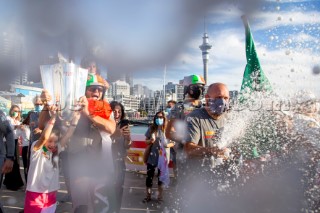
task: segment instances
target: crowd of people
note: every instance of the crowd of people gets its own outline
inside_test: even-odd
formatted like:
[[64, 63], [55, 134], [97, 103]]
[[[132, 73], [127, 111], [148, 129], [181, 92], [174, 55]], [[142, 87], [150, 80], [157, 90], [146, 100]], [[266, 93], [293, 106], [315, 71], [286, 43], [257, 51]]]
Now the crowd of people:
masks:
[[[219, 146], [219, 142], [226, 133], [224, 129], [231, 110], [229, 104], [230, 99], [228, 87], [222, 83], [209, 84], [205, 92], [205, 80], [200, 75], [192, 75], [184, 78], [184, 102], [169, 101], [166, 109], [156, 113], [145, 135], [146, 148], [143, 159], [147, 169], [146, 182], [146, 195], [141, 201], [148, 204], [152, 199], [152, 189], [155, 173], [158, 179], [158, 191], [156, 201], [161, 205], [164, 201], [164, 187], [175, 186], [173, 207], [182, 212], [196, 212], [195, 207], [192, 203], [211, 207], [213, 197], [226, 196], [227, 188], [234, 192], [245, 183], [242, 179], [259, 174], [265, 162], [289, 161], [301, 157], [304, 163], [311, 160], [312, 168], [304, 172], [312, 177], [312, 181], [307, 181], [306, 188], [311, 189], [305, 195], [310, 202], [306, 205], [313, 210], [319, 209], [319, 193], [314, 189], [320, 184], [319, 143], [307, 137], [314, 135], [319, 136], [320, 123], [319, 114], [319, 103], [314, 99], [305, 101], [294, 113], [299, 114], [297, 121], [293, 115], [269, 113], [259, 117], [274, 121], [270, 135], [256, 136], [259, 140], [244, 139], [227, 146]], [[74, 111], [71, 119], [67, 120], [61, 117], [59, 106], [51, 103], [52, 94], [45, 90], [34, 99], [35, 109], [21, 122], [21, 111], [18, 105], [12, 105], [7, 118], [0, 110], [1, 122], [1, 149], [5, 149], [5, 155], [1, 155], [0, 165], [4, 176], [4, 184], [8, 190], [16, 190], [22, 187], [23, 181], [19, 169], [18, 143], [22, 144], [22, 155], [26, 188], [24, 212], [54, 212], [57, 207], [57, 191], [59, 187], [59, 167], [63, 171], [68, 193], [65, 200], [71, 200], [73, 212], [120, 212], [125, 176], [125, 167], [126, 151], [132, 143], [130, 127], [122, 104], [114, 101], [109, 104], [103, 97], [109, 85], [99, 74], [96, 64], [92, 61], [86, 61], [83, 66], [89, 70], [85, 95], [79, 99], [80, 110]], [[173, 177], [170, 184], [169, 161], [173, 163]], [[275, 147], [271, 146], [270, 140], [273, 136], [277, 136]], [[302, 150], [309, 155], [297, 155]], [[292, 134], [298, 136], [299, 140], [293, 140]], [[255, 141], [252, 146], [248, 140]], [[262, 129], [267, 127], [259, 124]], [[267, 164], [272, 168], [272, 163]]]

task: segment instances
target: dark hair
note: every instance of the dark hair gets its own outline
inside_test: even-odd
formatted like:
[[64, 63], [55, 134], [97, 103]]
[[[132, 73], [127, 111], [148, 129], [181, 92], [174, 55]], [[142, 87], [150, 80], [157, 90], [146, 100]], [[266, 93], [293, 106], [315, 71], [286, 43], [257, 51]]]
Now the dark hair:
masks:
[[151, 134], [157, 131], [158, 127], [157, 123], [156, 125], [156, 120], [159, 114], [162, 114], [163, 116], [164, 121], [162, 126], [162, 130], [164, 133], [166, 126], [166, 117], [164, 112], [162, 111], [158, 111], [153, 118], [153, 123], [152, 123], [150, 128], [151, 132]]
[[87, 56], [83, 58], [82, 59], [80, 63], [81, 67], [86, 69], [91, 63], [95, 63], [96, 65], [96, 71], [97, 73], [95, 74], [100, 74], [100, 70], [97, 65], [96, 61], [93, 57], [89, 56]]
[[31, 111], [29, 111], [27, 115], [22, 122], [23, 125], [29, 125], [30, 123], [30, 117]]
[[111, 103], [110, 101], [110, 105], [112, 109], [112, 111], [114, 111], [116, 106], [120, 106], [121, 110], [121, 115], [120, 120], [123, 120], [125, 117], [125, 112], [124, 107], [121, 103], [116, 101], [112, 101]]
[[168, 104], [171, 103], [176, 104], [176, 101], [172, 100], [170, 100], [166, 103]]

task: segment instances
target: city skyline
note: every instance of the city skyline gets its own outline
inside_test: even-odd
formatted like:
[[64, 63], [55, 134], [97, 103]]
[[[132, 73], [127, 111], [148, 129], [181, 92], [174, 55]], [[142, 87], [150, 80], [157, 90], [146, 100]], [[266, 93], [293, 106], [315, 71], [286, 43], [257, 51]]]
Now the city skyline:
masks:
[[[315, 76], [312, 72], [313, 67], [319, 65], [320, 57], [319, 51], [320, 21], [317, 17], [320, 17], [320, 2], [312, 0], [309, 1], [303, 0], [286, 1], [282, 0], [272, 1], [265, 1], [258, 12], [250, 16], [249, 20], [257, 51], [262, 67], [276, 91], [285, 96], [282, 90], [283, 83], [286, 83], [287, 94], [289, 90], [306, 89], [316, 92], [319, 97], [320, 91], [317, 86], [320, 76]], [[227, 84], [231, 90], [239, 90], [241, 85], [243, 72], [246, 64], [245, 51], [245, 37], [244, 28], [241, 18], [242, 13], [240, 9], [234, 5], [226, 4], [226, 5], [215, 8], [206, 14], [206, 24], [209, 41], [213, 46], [211, 50], [208, 64], [209, 70], [208, 74], [209, 84], [215, 82], [223, 82]], [[183, 76], [193, 74], [199, 74], [203, 75], [203, 69], [201, 53], [198, 46], [202, 43], [203, 29], [203, 19], [199, 20], [199, 21], [191, 39], [184, 45], [184, 49], [177, 55], [175, 60], [171, 64], [167, 64], [167, 82], [172, 81], [176, 81]], [[158, 67], [149, 72], [147, 71], [135, 74], [135, 82], [138, 82], [153, 85], [153, 89], [162, 89], [158, 82], [163, 81], [162, 67]]]

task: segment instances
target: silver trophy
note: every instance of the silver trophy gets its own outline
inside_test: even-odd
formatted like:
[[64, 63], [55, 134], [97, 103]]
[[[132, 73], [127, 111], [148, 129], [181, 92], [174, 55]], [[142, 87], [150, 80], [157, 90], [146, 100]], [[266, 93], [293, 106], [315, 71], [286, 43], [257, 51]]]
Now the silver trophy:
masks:
[[48, 91], [52, 97], [52, 104], [56, 104], [61, 110], [60, 116], [64, 119], [69, 119], [72, 113], [72, 111], [81, 109], [78, 103], [80, 97], [85, 95], [87, 77], [88, 73], [87, 69], [80, 68], [79, 66], [72, 63], [57, 63], [59, 64], [47, 65], [40, 65], [41, 77], [44, 89], [48, 90]]

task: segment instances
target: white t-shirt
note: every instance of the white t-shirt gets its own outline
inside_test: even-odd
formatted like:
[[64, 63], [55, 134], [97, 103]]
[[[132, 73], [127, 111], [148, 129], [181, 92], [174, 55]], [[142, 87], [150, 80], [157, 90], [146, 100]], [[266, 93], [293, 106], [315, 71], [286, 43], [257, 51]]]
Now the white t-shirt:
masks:
[[18, 129], [14, 129], [15, 124], [16, 125], [20, 125], [21, 123], [21, 122], [16, 120], [9, 116], [7, 116], [7, 120], [8, 120], [13, 130], [14, 135], [14, 139], [18, 139], [17, 130]]
[[24, 129], [23, 130], [19, 129], [17, 131], [17, 135], [18, 137], [21, 136], [22, 144], [23, 148], [25, 146], [29, 146], [30, 136], [30, 129], [28, 125], [24, 125]]
[[[52, 162], [52, 154], [50, 151], [44, 152], [42, 147], [36, 151], [33, 149], [37, 141], [31, 145], [30, 165], [28, 174], [27, 191], [42, 193], [47, 193], [51, 192], [56, 191], [60, 188], [59, 179], [59, 173], [58, 160], [56, 160], [57, 168], [54, 168]], [[58, 153], [60, 149], [58, 145]]]

